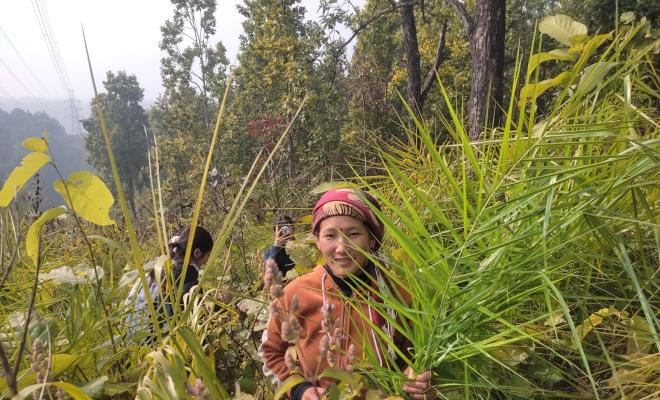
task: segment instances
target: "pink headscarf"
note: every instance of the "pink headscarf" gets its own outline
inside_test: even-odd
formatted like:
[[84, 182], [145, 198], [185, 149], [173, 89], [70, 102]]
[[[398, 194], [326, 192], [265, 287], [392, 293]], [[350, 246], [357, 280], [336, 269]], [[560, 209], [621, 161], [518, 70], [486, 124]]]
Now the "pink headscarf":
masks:
[[382, 223], [370, 209], [369, 204], [373, 207], [380, 209], [380, 207], [376, 200], [372, 196], [365, 192], [350, 188], [344, 188], [331, 190], [322, 195], [314, 207], [312, 214], [312, 233], [318, 234], [320, 222], [327, 217], [336, 216], [349, 216], [357, 219], [364, 223], [376, 240], [375, 251], [380, 247], [384, 234], [384, 227]]

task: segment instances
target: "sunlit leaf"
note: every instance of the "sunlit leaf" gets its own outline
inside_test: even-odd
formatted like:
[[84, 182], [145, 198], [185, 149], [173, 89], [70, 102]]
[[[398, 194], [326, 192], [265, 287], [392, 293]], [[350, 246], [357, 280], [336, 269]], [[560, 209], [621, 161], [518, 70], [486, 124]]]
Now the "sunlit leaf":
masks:
[[207, 389], [213, 398], [218, 399], [226, 399], [229, 397], [225, 389], [215, 374], [214, 366], [210, 364], [208, 359], [205, 355], [205, 352], [191, 329], [187, 327], [184, 327], [178, 331], [181, 338], [182, 337], [191, 351], [194, 364], [194, 373], [204, 382]]
[[568, 61], [574, 61], [578, 58], [575, 55], [571, 54], [567, 51], [562, 49], [556, 49], [549, 52], [542, 52], [531, 56], [528, 65], [527, 77], [531, 76], [536, 69], [543, 63], [547, 61], [557, 60]]
[[79, 215], [88, 221], [102, 226], [111, 225], [115, 223], [109, 216], [109, 212], [114, 202], [112, 194], [101, 179], [87, 171], [79, 171], [71, 174], [67, 179], [66, 184], [61, 180], [54, 181], [54, 188], [62, 197], [67, 204]]
[[536, 83], [531, 83], [526, 85], [521, 89], [520, 94], [520, 105], [522, 106], [525, 102], [530, 101], [534, 101], [542, 94], [546, 91], [552, 88], [565, 84], [569, 80], [570, 76], [570, 72], [562, 72], [554, 78], [546, 80]]
[[622, 318], [627, 318], [627, 313], [618, 310], [612, 306], [608, 308], [603, 308], [592, 314], [579, 325], [576, 328], [576, 330], [581, 339], [584, 339], [594, 328], [598, 326], [603, 322], [606, 317], [611, 316], [616, 316]]
[[[63, 353], [53, 354], [50, 359], [50, 368], [49, 377], [53, 379], [58, 377], [69, 370], [75, 367], [80, 359], [80, 355], [75, 355]], [[29, 386], [36, 384], [36, 377], [34, 372], [31, 367], [28, 367], [16, 375], [20, 377], [18, 383], [19, 388], [26, 388], [22, 390], [28, 390]], [[0, 379], [0, 392], [4, 391], [7, 387], [5, 379]], [[28, 391], [28, 393], [32, 393], [32, 391]]]
[[295, 386], [305, 381], [305, 378], [300, 375], [292, 375], [279, 385], [272, 400], [278, 400], [283, 397]]
[[559, 42], [567, 46], [571, 45], [571, 38], [580, 35], [586, 35], [588, 31], [586, 26], [583, 24], [574, 20], [568, 16], [560, 14], [557, 15], [547, 16], [540, 22], [538, 27], [539, 31], [553, 38]]
[[37, 152], [33, 152], [25, 156], [21, 162], [21, 165], [16, 167], [10, 174], [0, 191], [0, 207], [7, 207], [8, 205], [15, 196], [22, 188], [29, 179], [47, 163], [50, 161], [50, 157], [46, 154]]
[[50, 209], [45, 212], [34, 222], [32, 224], [28, 230], [26, 238], [26, 250], [27, 254], [32, 260], [34, 265], [37, 265], [39, 248], [39, 233], [42, 226], [47, 222], [55, 218], [65, 212], [65, 207], [61, 206]]
[[97, 378], [91, 381], [86, 384], [81, 388], [85, 394], [93, 398], [97, 398], [104, 394], [104, 388], [106, 383], [109, 379], [107, 375], [102, 376]]
[[103, 278], [105, 273], [103, 269], [99, 266], [92, 268], [84, 264], [80, 264], [74, 267], [64, 266], [49, 271], [40, 275], [39, 279], [43, 281], [51, 280], [59, 283], [82, 284], [91, 284], [96, 283], [97, 275], [99, 280]]
[[619, 18], [619, 20], [622, 24], [626, 24], [630, 23], [634, 21], [636, 17], [635, 18], [635, 13], [631, 11], [627, 11], [627, 12], [622, 13]]
[[70, 383], [60, 381], [54, 382], [48, 382], [40, 384], [36, 384], [25, 388], [19, 392], [17, 396], [19, 399], [28, 397], [31, 394], [38, 391], [45, 387], [50, 386], [56, 387], [61, 389], [75, 400], [91, 400], [91, 398], [80, 388]]
[[598, 84], [602, 82], [612, 68], [616, 67], [619, 64], [615, 62], [600, 62], [587, 66], [584, 70], [575, 93], [576, 96], [583, 96], [595, 88]]
[[48, 143], [46, 138], [38, 137], [27, 137], [23, 142], [23, 147], [28, 150], [35, 152], [46, 153], [48, 150]]

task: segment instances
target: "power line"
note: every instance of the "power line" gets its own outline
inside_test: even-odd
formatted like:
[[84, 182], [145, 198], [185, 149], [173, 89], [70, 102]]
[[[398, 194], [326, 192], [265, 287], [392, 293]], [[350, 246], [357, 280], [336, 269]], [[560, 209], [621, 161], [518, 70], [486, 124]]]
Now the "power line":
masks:
[[82, 134], [79, 107], [79, 101], [75, 98], [66, 69], [63, 63], [55, 35], [51, 25], [47, 9], [42, 0], [32, 0], [33, 9], [53, 65], [65, 95], [71, 121], [71, 134]]
[[24, 84], [7, 64], [1, 59], [0, 60], [0, 64], [2, 64], [5, 68], [21, 87], [42, 107], [46, 110], [47, 109], [52, 112], [53, 110], [49, 107], [44, 104], [40, 99], [36, 97], [32, 91]]
[[4, 29], [0, 25], [0, 31], [14, 51], [22, 63], [25, 69], [29, 72], [32, 77], [39, 85], [47, 96], [52, 97], [49, 91], [33, 71], [25, 60], [20, 52], [11, 40], [9, 36]]

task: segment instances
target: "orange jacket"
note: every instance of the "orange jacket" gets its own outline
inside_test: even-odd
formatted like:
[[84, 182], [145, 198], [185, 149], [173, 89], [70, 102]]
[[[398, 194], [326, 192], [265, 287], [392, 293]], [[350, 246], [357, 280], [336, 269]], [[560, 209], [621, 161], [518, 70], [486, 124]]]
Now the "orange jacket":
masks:
[[[339, 349], [333, 353], [336, 363], [335, 367], [345, 367], [349, 361], [348, 349], [351, 343], [355, 346], [354, 360], [362, 360], [367, 356], [361, 351], [366, 346], [372, 347], [376, 356], [372, 361], [384, 366], [387, 361], [388, 346], [371, 327], [371, 323], [379, 327], [390, 336], [399, 349], [405, 350], [403, 337], [389, 327], [384, 318], [363, 301], [368, 291], [365, 287], [354, 291], [351, 297], [356, 302], [351, 302], [344, 297], [333, 279], [323, 266], [316, 266], [313, 271], [294, 280], [285, 287], [283, 299], [276, 300], [281, 308], [289, 310], [295, 294], [298, 298], [299, 306], [296, 314], [302, 327], [302, 333], [296, 345], [299, 366], [301, 374], [312, 383], [327, 387], [332, 382], [327, 380], [317, 381], [316, 377], [330, 365], [326, 357], [321, 356], [319, 347], [322, 337], [329, 334], [322, 332], [321, 322], [323, 318], [321, 308], [326, 304], [333, 304], [332, 320], [339, 319], [344, 339], [340, 341]], [[283, 339], [281, 334], [282, 322], [271, 314], [267, 327], [263, 334], [259, 353], [264, 364], [264, 374], [278, 384], [290, 376], [291, 372], [285, 362], [285, 353], [290, 344]], [[373, 275], [371, 297], [377, 301], [377, 288], [387, 285], [377, 270]]]

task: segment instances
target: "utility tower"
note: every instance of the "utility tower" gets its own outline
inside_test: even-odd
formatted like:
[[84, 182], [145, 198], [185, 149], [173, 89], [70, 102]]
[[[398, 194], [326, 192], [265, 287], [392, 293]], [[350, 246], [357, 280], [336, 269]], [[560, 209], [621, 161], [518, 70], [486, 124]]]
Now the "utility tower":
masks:
[[70, 133], [72, 135], [82, 135], [82, 127], [80, 115], [80, 101], [75, 98], [74, 94], [73, 89], [67, 89], [67, 97], [66, 99], [68, 116], [70, 119], [71, 128]]

